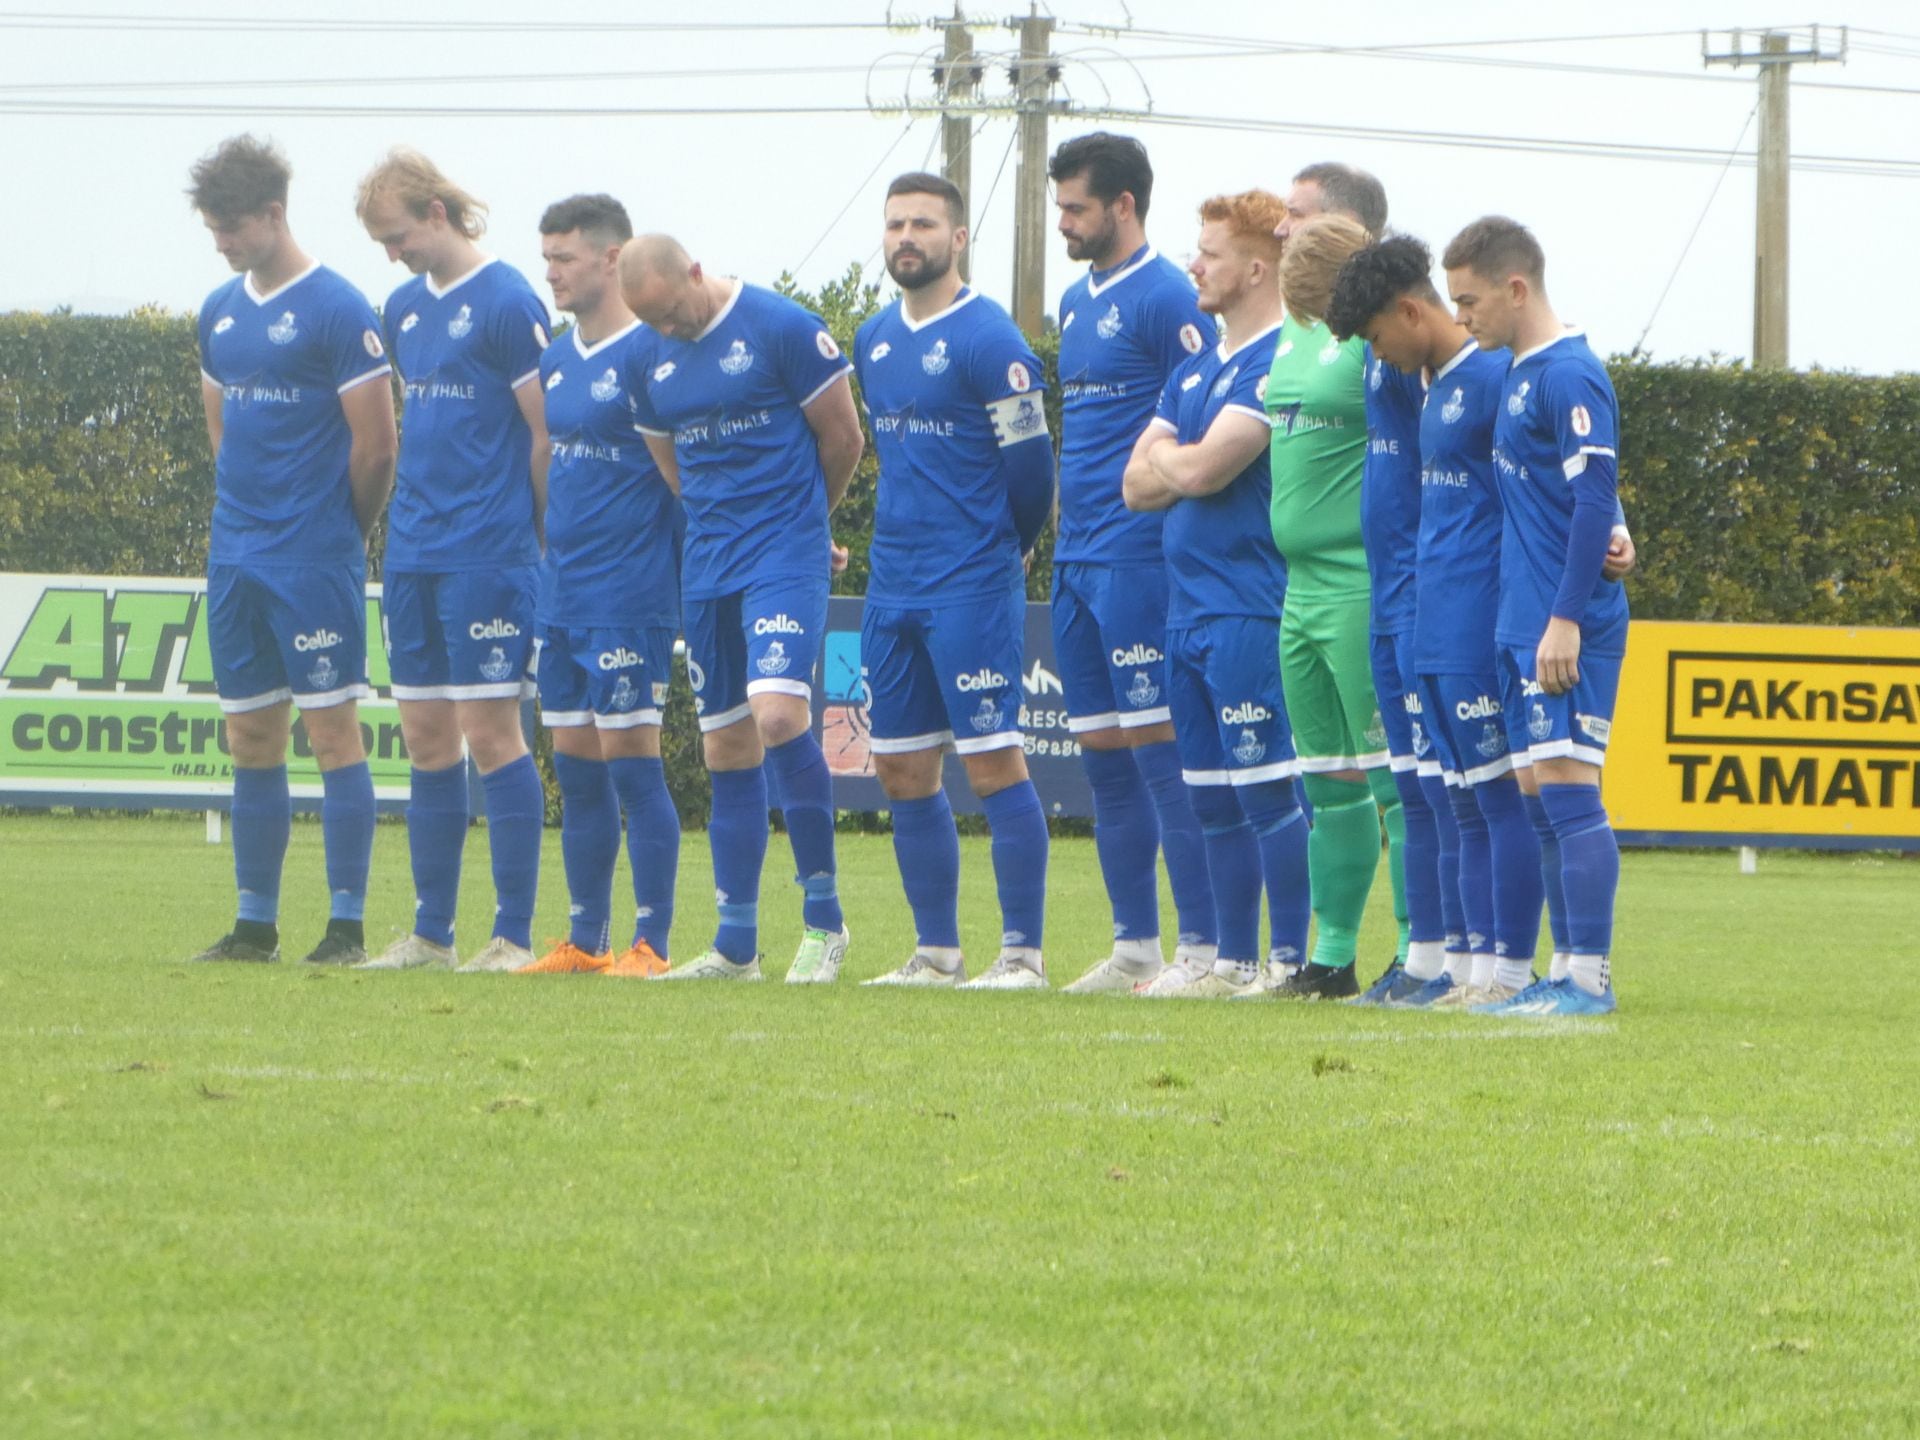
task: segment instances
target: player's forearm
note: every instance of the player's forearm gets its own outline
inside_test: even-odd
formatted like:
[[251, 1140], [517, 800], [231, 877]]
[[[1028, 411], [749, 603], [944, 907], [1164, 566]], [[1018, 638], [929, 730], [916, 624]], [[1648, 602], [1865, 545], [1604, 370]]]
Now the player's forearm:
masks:
[[1182, 445], [1169, 442], [1155, 446], [1149, 453], [1148, 460], [1156, 474], [1177, 498], [1200, 497], [1215, 493], [1230, 483], [1236, 471], [1221, 463], [1218, 455], [1210, 452], [1204, 441]]
[[356, 439], [351, 447], [348, 468], [350, 492], [357, 525], [364, 540], [369, 536], [388, 500], [394, 480], [397, 446], [378, 435]]
[[1145, 457], [1137, 457], [1129, 463], [1123, 475], [1123, 502], [1130, 511], [1139, 512], [1163, 511], [1169, 508], [1181, 498], [1162, 478]]
[[819, 440], [819, 457], [825, 480], [826, 496], [829, 512], [836, 508], [844, 497], [864, 450], [864, 437], [856, 425], [849, 434], [834, 434]]
[[1029, 552], [1044, 529], [1053, 509], [1055, 489], [1054, 463], [1051, 445], [1044, 435], [1009, 447], [1002, 452], [1009, 501], [1020, 551], [1023, 555]]
[[1569, 530], [1567, 553], [1560, 586], [1551, 608], [1552, 616], [1577, 624], [1582, 619], [1589, 600], [1600, 581], [1613, 531], [1613, 508], [1601, 495], [1577, 493]]
[[545, 548], [545, 515], [548, 493], [548, 476], [551, 457], [551, 447], [545, 435], [540, 435], [539, 445], [532, 454], [530, 462], [530, 482], [532, 494], [532, 518], [536, 538], [543, 552]]

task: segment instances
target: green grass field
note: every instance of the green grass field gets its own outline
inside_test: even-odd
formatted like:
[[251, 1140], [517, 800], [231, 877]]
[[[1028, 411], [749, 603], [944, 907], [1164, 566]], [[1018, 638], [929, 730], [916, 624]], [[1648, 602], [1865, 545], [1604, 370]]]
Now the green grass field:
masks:
[[[1916, 1114], [1920, 1085], [1920, 868], [1888, 859], [1766, 856], [1750, 878], [1725, 854], [1628, 856], [1621, 899], [1617, 1018], [1581, 1024], [1303, 1007], [626, 982], [192, 967], [179, 962], [230, 918], [230, 852], [203, 844], [198, 821], [0, 817], [6, 952], [0, 971], [0, 1436], [1104, 1436], [1911, 1435], [1920, 1430]], [[841, 848], [857, 980], [898, 962], [911, 940], [886, 839], [859, 836]], [[1105, 907], [1090, 842], [1055, 846], [1048, 950], [1057, 984], [1105, 949]], [[288, 870], [286, 948], [302, 954], [323, 915], [319, 830], [299, 825]], [[381, 827], [369, 915], [375, 943], [408, 918], [404, 831]], [[686, 839], [677, 950], [697, 948], [713, 920], [703, 837]], [[996, 929], [985, 844], [967, 842], [964, 929], [980, 962]], [[780, 975], [799, 911], [777, 836], [763, 908]], [[486, 935], [485, 833], [468, 846], [463, 941]], [[549, 831], [539, 939], [564, 923], [558, 835]], [[1361, 961], [1370, 975], [1390, 948], [1383, 895]]]

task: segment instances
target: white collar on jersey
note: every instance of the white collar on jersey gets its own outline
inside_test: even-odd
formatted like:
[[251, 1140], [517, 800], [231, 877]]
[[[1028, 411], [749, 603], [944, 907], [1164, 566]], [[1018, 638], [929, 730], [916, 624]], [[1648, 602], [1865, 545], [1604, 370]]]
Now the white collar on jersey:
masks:
[[1527, 351], [1513, 355], [1512, 365], [1517, 365], [1542, 353], [1566, 339], [1585, 336], [1583, 328], [1577, 327], [1567, 327], [1559, 335]]
[[733, 288], [727, 300], [718, 310], [709, 322], [693, 339], [692, 343], [698, 343], [708, 337], [725, 319], [737, 303], [744, 289], [744, 281], [736, 277], [733, 282]]
[[298, 274], [264, 295], [254, 289], [251, 271], [243, 277], [243, 291], [257, 305], [266, 304], [315, 273], [320, 267], [319, 261], [312, 261], [309, 266]]
[[1469, 338], [1462, 346], [1433, 376], [1433, 383], [1437, 384], [1441, 380], [1478, 349], [1477, 341]]
[[915, 321], [908, 315], [902, 297], [899, 314], [901, 322], [910, 333], [915, 333], [955, 313], [973, 300], [977, 293], [969, 287], [963, 286], [954, 301], [940, 311], [922, 320]]
[[1149, 244], [1139, 258], [1121, 268], [1102, 281], [1095, 281], [1091, 269], [1088, 273], [1088, 297], [1093, 299], [1148, 265], [1157, 258], [1157, 251]]
[[425, 287], [430, 295], [436, 299], [442, 298], [466, 283], [494, 262], [497, 257], [485, 256], [474, 267], [447, 285], [444, 289], [437, 286], [430, 273], [423, 276]]
[[1280, 329], [1283, 322], [1275, 322], [1274, 324], [1262, 329], [1229, 352], [1226, 348], [1226, 343], [1223, 338], [1216, 347], [1216, 354], [1223, 363], [1242, 352], [1254, 344]]
[[582, 341], [578, 324], [570, 332], [575, 350], [581, 359], [590, 359], [596, 354], [637, 329], [641, 323], [636, 317], [626, 326], [588, 347]]

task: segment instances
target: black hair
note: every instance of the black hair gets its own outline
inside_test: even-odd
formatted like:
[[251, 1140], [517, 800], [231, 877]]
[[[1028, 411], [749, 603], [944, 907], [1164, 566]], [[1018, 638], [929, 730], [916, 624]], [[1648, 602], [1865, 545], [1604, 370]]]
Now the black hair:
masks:
[[1537, 240], [1523, 224], [1503, 216], [1487, 216], [1469, 224], [1448, 245], [1441, 263], [1447, 270], [1468, 269], [1489, 280], [1503, 282], [1514, 273], [1524, 276], [1538, 289], [1544, 287], [1545, 255]]
[[1337, 162], [1322, 162], [1305, 167], [1294, 176], [1295, 182], [1312, 182], [1321, 190], [1325, 211], [1350, 214], [1376, 238], [1384, 233], [1388, 217], [1387, 197], [1382, 183], [1369, 172]]
[[549, 205], [539, 221], [539, 234], [558, 235], [576, 231], [597, 233], [622, 244], [634, 237], [631, 222], [624, 205], [609, 194], [576, 194]]
[[194, 208], [211, 219], [229, 221], [262, 212], [272, 203], [286, 204], [291, 167], [283, 153], [269, 141], [262, 140], [248, 133], [229, 138], [191, 167], [190, 185], [186, 192]]
[[1428, 246], [1413, 236], [1399, 235], [1371, 244], [1351, 255], [1341, 264], [1324, 318], [1331, 332], [1341, 341], [1362, 332], [1368, 324], [1402, 297], [1411, 296], [1438, 304], [1441, 298], [1431, 279], [1432, 256]]
[[937, 196], [945, 201], [951, 223], [956, 227], [964, 226], [967, 222], [965, 199], [957, 185], [943, 176], [929, 172], [905, 172], [891, 182], [886, 193], [887, 198], [905, 194], [925, 194]]
[[1101, 130], [1065, 142], [1058, 147], [1049, 161], [1048, 176], [1054, 183], [1084, 175], [1089, 192], [1104, 205], [1109, 205], [1123, 193], [1132, 193], [1135, 213], [1143, 221], [1149, 212], [1153, 180], [1152, 168], [1144, 145], [1135, 138]]

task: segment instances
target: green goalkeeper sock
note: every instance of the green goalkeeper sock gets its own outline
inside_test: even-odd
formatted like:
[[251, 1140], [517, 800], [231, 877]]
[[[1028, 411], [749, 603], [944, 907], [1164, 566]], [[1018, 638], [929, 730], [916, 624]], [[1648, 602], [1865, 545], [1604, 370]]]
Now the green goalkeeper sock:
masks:
[[1398, 930], [1396, 960], [1403, 964], [1407, 957], [1410, 938], [1410, 924], [1405, 885], [1405, 820], [1400, 794], [1387, 767], [1379, 767], [1367, 772], [1369, 785], [1381, 812], [1386, 835], [1394, 914]]
[[1311, 963], [1338, 969], [1354, 964], [1358, 932], [1379, 860], [1380, 826], [1378, 809], [1367, 786], [1310, 775], [1305, 782], [1314, 807], [1313, 827], [1309, 839], [1309, 873], [1317, 936]]

